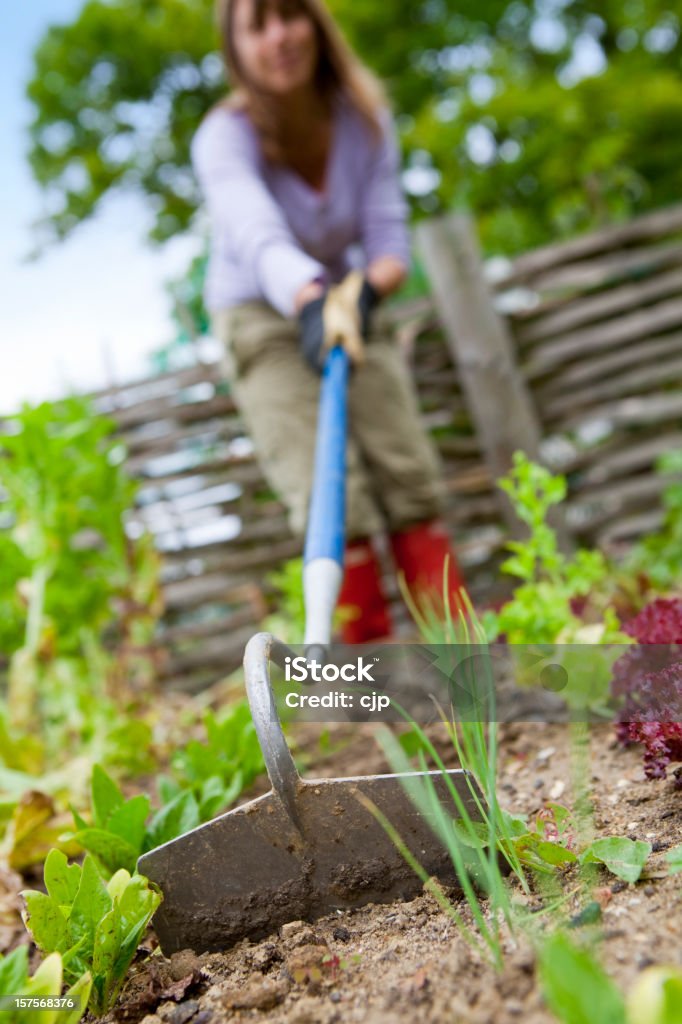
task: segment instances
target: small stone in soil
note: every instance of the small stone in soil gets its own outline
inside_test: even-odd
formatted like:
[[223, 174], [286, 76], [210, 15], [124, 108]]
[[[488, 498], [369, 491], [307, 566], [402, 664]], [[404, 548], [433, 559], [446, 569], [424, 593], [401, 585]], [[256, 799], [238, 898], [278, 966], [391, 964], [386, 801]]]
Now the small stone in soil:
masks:
[[313, 944], [319, 944], [323, 941], [318, 933], [310, 926], [304, 926], [293, 935], [292, 938], [293, 945], [297, 946], [301, 946]]
[[289, 986], [285, 979], [274, 980], [264, 979], [259, 975], [251, 977], [245, 985], [237, 987], [228, 987], [221, 992], [222, 1003], [229, 1009], [254, 1009], [265, 1010], [270, 1009], [282, 1002], [289, 990]]
[[193, 1019], [192, 1024], [208, 1024], [213, 1018], [213, 1011], [206, 1009], [199, 1012], [195, 1018]]
[[644, 896], [650, 897], [655, 894], [655, 887], [652, 885], [646, 885], [643, 890]]
[[293, 938], [298, 932], [307, 927], [306, 923], [301, 920], [297, 920], [283, 924], [280, 929], [280, 935], [283, 940], [287, 940]]
[[519, 969], [526, 975], [530, 976], [535, 974], [535, 959], [532, 955], [522, 956], [518, 963]]
[[170, 959], [170, 974], [173, 981], [180, 981], [200, 968], [199, 957], [190, 949], [185, 949], [173, 954]]
[[294, 977], [296, 972], [307, 972], [312, 968], [320, 966], [329, 953], [329, 949], [326, 945], [314, 944], [309, 944], [295, 949], [286, 959], [286, 967], [288, 972]]
[[161, 1010], [160, 1015], [167, 1024], [187, 1024], [188, 1021], [195, 1016], [199, 1009], [199, 1003], [195, 1000], [188, 1000], [181, 1004], [173, 1006], [166, 1011]]
[[281, 961], [282, 957], [276, 946], [272, 943], [269, 943], [264, 946], [255, 949], [251, 955], [251, 966], [262, 973], [266, 973], [275, 963]]
[[538, 752], [536, 759], [539, 762], [543, 761], [547, 761], [556, 753], [556, 747], [550, 746], [545, 748]]

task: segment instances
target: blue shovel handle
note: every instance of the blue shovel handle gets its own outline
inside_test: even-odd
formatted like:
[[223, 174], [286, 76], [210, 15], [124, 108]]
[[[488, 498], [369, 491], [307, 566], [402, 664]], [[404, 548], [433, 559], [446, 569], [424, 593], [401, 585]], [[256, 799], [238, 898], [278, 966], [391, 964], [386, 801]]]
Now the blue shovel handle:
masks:
[[347, 416], [347, 388], [349, 372], [349, 359], [345, 350], [339, 346], [331, 349], [326, 361], [321, 384], [313, 478], [304, 554], [304, 590], [306, 609], [306, 644], [328, 645], [331, 634], [331, 621], [343, 574], [343, 558], [345, 543], [345, 495]]
[[306, 564], [316, 558], [331, 558], [342, 567], [345, 535], [345, 479], [347, 423], [347, 386], [349, 367], [349, 359], [344, 349], [338, 346], [330, 350], [323, 374], [320, 394], [313, 480], [306, 537], [304, 560]]

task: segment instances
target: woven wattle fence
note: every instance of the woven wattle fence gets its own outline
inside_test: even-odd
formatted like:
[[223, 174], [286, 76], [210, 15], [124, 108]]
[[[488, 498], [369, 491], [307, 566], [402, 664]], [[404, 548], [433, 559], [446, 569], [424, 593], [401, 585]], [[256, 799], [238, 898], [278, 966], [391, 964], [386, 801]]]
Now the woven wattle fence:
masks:
[[[425, 423], [440, 450], [447, 493], [447, 517], [473, 596], [484, 601], [500, 589], [498, 569], [506, 539], [519, 528], [494, 480], [508, 468], [513, 450], [520, 447], [569, 477], [569, 498], [562, 530], [565, 543], [587, 543], [611, 550], [658, 526], [662, 478], [653, 471], [657, 455], [682, 444], [682, 204], [596, 233], [527, 253], [510, 262], [483, 265], [471, 221], [462, 215], [422, 223], [416, 236], [434, 296], [390, 307], [396, 337], [413, 369]], [[166, 683], [196, 690], [239, 666], [245, 643], [274, 602], [268, 573], [301, 552], [287, 525], [283, 508], [265, 484], [218, 363], [204, 364], [93, 394], [97, 408], [113, 416], [129, 451], [128, 466], [140, 483], [139, 502], [128, 526], [132, 532], [150, 529], [163, 556], [164, 616], [159, 640]]]

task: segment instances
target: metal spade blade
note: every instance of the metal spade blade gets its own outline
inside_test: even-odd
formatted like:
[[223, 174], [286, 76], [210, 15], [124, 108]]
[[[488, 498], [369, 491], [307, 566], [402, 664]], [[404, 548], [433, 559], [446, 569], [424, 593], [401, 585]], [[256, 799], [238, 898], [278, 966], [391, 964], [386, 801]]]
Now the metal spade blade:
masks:
[[[268, 634], [256, 634], [247, 645], [244, 662], [248, 698], [273, 790], [140, 857], [138, 870], [160, 886], [164, 899], [153, 922], [165, 955], [189, 947], [197, 952], [224, 949], [243, 937], [259, 939], [289, 920], [314, 918], [339, 908], [410, 898], [423, 886], [381, 825], [358, 799], [358, 793], [370, 799], [388, 818], [408, 848], [428, 872], [448, 883], [457, 881], [451, 860], [425, 816], [419, 812], [405, 791], [406, 775], [363, 776], [339, 779], [302, 780], [297, 772], [277, 715], [269, 677], [269, 658], [281, 659], [286, 649]], [[453, 804], [444, 775], [448, 775], [473, 819], [480, 819], [472, 788], [483, 806], [483, 797], [463, 770], [429, 772], [438, 796], [448, 805]]]

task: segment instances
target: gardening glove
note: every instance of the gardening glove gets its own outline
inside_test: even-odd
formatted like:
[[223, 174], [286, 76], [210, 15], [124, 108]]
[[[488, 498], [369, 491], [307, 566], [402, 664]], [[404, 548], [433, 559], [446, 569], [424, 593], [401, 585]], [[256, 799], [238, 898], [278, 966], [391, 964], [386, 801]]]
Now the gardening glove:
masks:
[[349, 273], [340, 284], [330, 287], [324, 295], [306, 304], [299, 314], [302, 350], [307, 361], [316, 372], [322, 373], [328, 350], [337, 345], [343, 346], [354, 365], [360, 365], [364, 360], [364, 341], [368, 336], [371, 311], [379, 300], [379, 295], [370, 283], [365, 279], [360, 271], [356, 270]]

